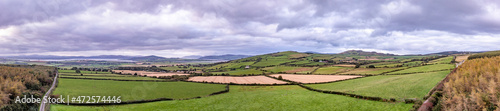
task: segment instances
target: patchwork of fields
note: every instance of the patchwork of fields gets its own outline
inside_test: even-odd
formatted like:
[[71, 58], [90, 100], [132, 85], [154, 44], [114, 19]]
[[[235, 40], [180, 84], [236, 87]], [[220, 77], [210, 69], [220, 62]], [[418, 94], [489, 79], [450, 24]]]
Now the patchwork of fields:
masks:
[[103, 110], [137, 111], [138, 110], [155, 110], [159, 109], [172, 110], [240, 110], [253, 111], [265, 109], [266, 110], [313, 110], [317, 111], [330, 110], [356, 110], [360, 111], [367, 110], [377, 110], [384, 111], [391, 110], [408, 111], [412, 106], [412, 104], [396, 103], [390, 103], [375, 101], [362, 100], [354, 98], [338, 95], [325, 94], [309, 91], [298, 86], [237, 86], [231, 85], [229, 93], [197, 99], [187, 100], [165, 101], [138, 104], [122, 105], [100, 106], [78, 106], [56, 105], [51, 106], [51, 111], [80, 111]]
[[[386, 57], [382, 56], [320, 55], [291, 52], [282, 52], [251, 57], [205, 66], [172, 66], [159, 68], [168, 71], [198, 71], [203, 73], [188, 74], [184, 73], [166, 73], [142, 71], [118, 70], [112, 70], [116, 73], [85, 71], [76, 74], [74, 70], [60, 70], [59, 84], [53, 94], [77, 96], [81, 95], [122, 96], [122, 101], [132, 101], [149, 100], [161, 98], [168, 98], [179, 99], [201, 97], [196, 99], [164, 101], [135, 104], [94, 106], [52, 105], [51, 110], [57, 111], [76, 110], [153, 110], [157, 109], [180, 110], [293, 110], [306, 110], [412, 110], [413, 102], [407, 103], [401, 102], [402, 99], [414, 99], [419, 101], [440, 81], [455, 67], [451, 62], [455, 60], [453, 56], [440, 57], [430, 56], [408, 56]], [[374, 101], [361, 98], [355, 98], [333, 93], [324, 94], [320, 91], [331, 91], [373, 97], [378, 97], [387, 99], [394, 98], [396, 102], [380, 101]], [[186, 79], [166, 83], [167, 79], [151, 78], [151, 76], [162, 76], [185, 75]], [[224, 90], [229, 83], [229, 92], [217, 95], [210, 95]], [[361, 58], [365, 63], [351, 63]], [[116, 80], [134, 80], [132, 81], [114, 81]], [[317, 92], [309, 88], [321, 90]], [[140, 77], [144, 75], [149, 77]], [[136, 72], [138, 76], [134, 76]]]

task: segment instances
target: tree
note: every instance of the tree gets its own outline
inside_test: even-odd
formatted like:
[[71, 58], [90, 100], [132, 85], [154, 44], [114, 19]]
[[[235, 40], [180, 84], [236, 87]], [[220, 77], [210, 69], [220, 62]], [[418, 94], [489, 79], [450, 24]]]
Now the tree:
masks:
[[136, 76], [139, 74], [135, 73], [133, 74]]
[[82, 72], [78, 69], [77, 68], [75, 72], [77, 73], [81, 73]]
[[375, 66], [373, 65], [369, 65], [368, 68], [375, 68]]
[[359, 68], [360, 66], [360, 64], [356, 64], [355, 67], [355, 68]]
[[76, 67], [72, 67], [71, 70], [75, 70], [79, 68]]
[[283, 80], [282, 76], [280, 75], [279, 74], [278, 80]]

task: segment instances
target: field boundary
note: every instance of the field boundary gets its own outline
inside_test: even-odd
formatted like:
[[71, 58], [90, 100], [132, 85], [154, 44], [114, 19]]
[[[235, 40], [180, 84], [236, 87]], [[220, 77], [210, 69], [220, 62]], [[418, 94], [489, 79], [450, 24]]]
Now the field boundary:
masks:
[[177, 81], [163, 80], [132, 80], [116, 79], [108, 79], [92, 78], [85, 78], [69, 77], [60, 77], [58, 78], [73, 79], [80, 79], [95, 80], [106, 80], [121, 81], [138, 81], [153, 82], [175, 82]]
[[182, 100], [186, 100], [197, 99], [205, 97], [207, 97], [215, 95], [223, 94], [229, 92], [229, 85], [226, 85], [224, 90], [212, 93], [208, 95], [204, 96], [200, 96], [189, 98], [176, 99], [168, 98], [161, 98], [146, 100], [140, 100], [128, 101], [117, 103], [57, 103], [55, 104], [66, 105], [83, 106], [94, 106], [111, 105], [117, 105], [134, 104], [145, 103], [161, 101], [167, 101]]
[[458, 68], [455, 68], [443, 79], [434, 87], [433, 87], [423, 99], [426, 100], [419, 106], [413, 108], [418, 108], [419, 111], [431, 111], [435, 104], [433, 103], [435, 102], [439, 99], [433, 97], [432, 95], [434, 95], [438, 91], [442, 91], [444, 86], [444, 83], [448, 81], [449, 81], [449, 77], [450, 75], [455, 73]]

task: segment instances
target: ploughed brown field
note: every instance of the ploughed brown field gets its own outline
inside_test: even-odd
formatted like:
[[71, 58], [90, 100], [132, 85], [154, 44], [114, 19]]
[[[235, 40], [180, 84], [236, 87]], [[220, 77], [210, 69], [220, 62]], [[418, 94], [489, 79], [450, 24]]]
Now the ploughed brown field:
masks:
[[274, 75], [270, 75], [270, 76], [278, 78], [281, 75], [283, 79], [284, 79], [297, 82], [304, 83], [313, 83], [330, 82], [342, 80], [356, 78], [361, 77], [363, 76], [347, 75], [305, 75], [287, 74], [272, 74]]
[[287, 82], [282, 81], [271, 78], [264, 76], [249, 76], [241, 77], [223, 76], [197, 76], [195, 77], [190, 77], [188, 80], [188, 81], [203, 82], [225, 83], [246, 84], [286, 84]]
[[166, 76], [181, 75], [188, 75], [190, 74], [178, 73], [171, 73], [155, 72], [139, 71], [123, 70], [113, 70], [113, 72], [118, 73], [122, 72], [120, 73], [123, 74], [134, 74], [136, 73], [141, 76], [146, 75], [149, 77], [153, 77], [154, 76], [158, 77], [161, 76]]

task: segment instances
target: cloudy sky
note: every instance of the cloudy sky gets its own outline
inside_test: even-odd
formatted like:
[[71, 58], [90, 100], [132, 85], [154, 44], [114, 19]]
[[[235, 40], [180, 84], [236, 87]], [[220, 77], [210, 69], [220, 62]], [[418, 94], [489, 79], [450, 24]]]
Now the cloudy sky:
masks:
[[179, 57], [191, 55], [248, 54], [262, 54], [281, 51], [311, 51], [327, 53], [336, 53], [351, 49], [358, 49], [400, 54], [416, 54], [446, 51], [475, 51], [500, 50], [500, 1], [496, 0], [275, 0], [160, 0], [18, 0], [0, 0], [0, 55], [27, 55], [31, 54], [56, 55], [155, 55], [167, 57]]

